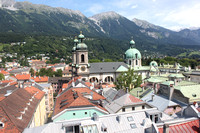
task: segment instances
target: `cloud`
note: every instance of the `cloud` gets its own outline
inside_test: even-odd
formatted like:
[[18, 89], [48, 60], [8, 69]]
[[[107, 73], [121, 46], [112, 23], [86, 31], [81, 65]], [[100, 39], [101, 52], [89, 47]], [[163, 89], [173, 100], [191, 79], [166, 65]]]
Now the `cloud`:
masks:
[[137, 3], [136, 5], [131, 6], [132, 10], [133, 9], [138, 7]]
[[179, 9], [174, 10], [168, 13], [164, 19], [165, 22], [170, 23], [170, 22], [177, 23], [179, 25], [190, 27], [199, 27], [200, 25], [200, 16], [199, 18], [200, 10], [200, 3], [198, 4], [197, 4], [190, 6], [189, 5], [185, 6], [184, 6]]
[[92, 14], [96, 14], [101, 12], [104, 8], [102, 5], [98, 4], [94, 4], [90, 6], [85, 12], [88, 12]]

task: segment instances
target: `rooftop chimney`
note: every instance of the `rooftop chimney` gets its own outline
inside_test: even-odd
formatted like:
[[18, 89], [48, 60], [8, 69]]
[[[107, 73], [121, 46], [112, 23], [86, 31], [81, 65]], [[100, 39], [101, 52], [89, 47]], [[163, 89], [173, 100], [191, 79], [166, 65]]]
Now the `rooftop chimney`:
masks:
[[93, 101], [93, 92], [91, 90], [91, 98]]
[[152, 94], [151, 97], [152, 102], [154, 100], [154, 96], [156, 95]]
[[174, 91], [174, 87], [169, 86], [171, 87], [169, 88], [170, 90], [169, 97], [170, 102], [171, 101]]

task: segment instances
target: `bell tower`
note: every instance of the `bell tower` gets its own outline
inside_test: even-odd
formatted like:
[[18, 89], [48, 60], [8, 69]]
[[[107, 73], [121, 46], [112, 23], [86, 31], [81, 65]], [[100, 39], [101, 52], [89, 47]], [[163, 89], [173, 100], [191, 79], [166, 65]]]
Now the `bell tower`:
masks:
[[80, 34], [78, 37], [79, 41], [78, 39], [78, 45], [77, 43], [76, 48], [75, 55], [73, 60], [75, 67], [76, 71], [76, 75], [79, 76], [81, 76], [83, 80], [87, 81], [89, 76], [89, 71], [88, 56], [88, 48], [86, 44], [84, 42], [85, 37], [84, 36], [81, 31]]

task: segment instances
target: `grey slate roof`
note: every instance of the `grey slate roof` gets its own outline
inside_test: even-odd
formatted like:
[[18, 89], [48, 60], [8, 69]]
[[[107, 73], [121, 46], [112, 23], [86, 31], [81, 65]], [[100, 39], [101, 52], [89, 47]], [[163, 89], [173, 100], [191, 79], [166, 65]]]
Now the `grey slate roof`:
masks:
[[93, 73], [107, 73], [112, 72], [110, 73], [116, 72], [116, 71], [121, 65], [127, 68], [129, 67], [123, 62], [103, 62], [101, 63], [90, 63], [90, 69], [89, 67], [90, 74]]
[[163, 96], [154, 95], [153, 102], [152, 99], [153, 92], [152, 92], [150, 93], [141, 99], [144, 101], [145, 101], [151, 105], [158, 108], [158, 110], [163, 111], [169, 106], [174, 106], [179, 105], [183, 107], [188, 105], [181, 103], [177, 101], [170, 101], [167, 97]]
[[71, 78], [65, 77], [49, 77], [48, 83], [58, 83], [59, 80], [63, 80], [68, 82], [72, 79]]
[[30, 70], [30, 68], [18, 68], [20, 69], [16, 69], [9, 72], [9, 73], [13, 74], [14, 73], [19, 73], [26, 72]]
[[116, 99], [126, 94], [127, 93], [122, 90], [118, 90], [118, 92], [116, 89], [112, 88], [104, 88], [103, 91], [103, 95], [109, 103], [110, 102], [111, 102]]
[[115, 100], [109, 104], [106, 104], [105, 109], [106, 107], [106, 111], [107, 109], [109, 113], [117, 113], [121, 108], [126, 106], [138, 104], [142, 104], [145, 103], [145, 102], [141, 100], [136, 101], [132, 101], [135, 100], [131, 98], [135, 96], [130, 95], [132, 94], [126, 93], [126, 94]]

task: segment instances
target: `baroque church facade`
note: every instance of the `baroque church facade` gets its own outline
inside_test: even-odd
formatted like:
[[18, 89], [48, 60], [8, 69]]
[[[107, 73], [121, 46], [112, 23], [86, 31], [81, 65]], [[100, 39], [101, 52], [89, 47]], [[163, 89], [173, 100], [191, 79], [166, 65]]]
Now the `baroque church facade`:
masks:
[[128, 71], [129, 68], [134, 69], [134, 71], [141, 75], [144, 78], [148, 77], [150, 74], [155, 73], [158, 71], [157, 67], [158, 67], [157, 63], [155, 61], [151, 62], [150, 66], [142, 66], [142, 57], [140, 51], [135, 48], [134, 47], [135, 43], [132, 39], [130, 42], [130, 47], [125, 53], [125, 57], [124, 62], [109, 62], [93, 63], [89, 63], [88, 56], [88, 48], [86, 44], [84, 42], [85, 37], [84, 36], [81, 32], [77, 39], [76, 37], [74, 41], [74, 46], [72, 50], [72, 65], [71, 63], [72, 69], [72, 76], [81, 76], [82, 80], [85, 81], [101, 83], [110, 83], [114, 82], [119, 75], [123, 72]]

